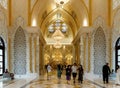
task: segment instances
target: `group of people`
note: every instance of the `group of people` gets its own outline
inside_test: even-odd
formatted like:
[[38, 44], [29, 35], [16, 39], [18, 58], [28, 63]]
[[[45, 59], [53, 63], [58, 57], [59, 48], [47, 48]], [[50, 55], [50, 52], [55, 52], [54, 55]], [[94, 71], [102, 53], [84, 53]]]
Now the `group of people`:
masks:
[[[75, 63], [72, 65], [65, 66], [65, 69], [64, 67], [67, 82], [69, 84], [70, 79], [71, 81], [71, 74], [73, 78], [73, 82], [75, 85], [76, 81], [76, 77], [78, 76], [78, 82], [81, 83], [83, 82], [83, 78], [84, 70], [82, 66], [82, 65], [77, 66], [77, 64]], [[109, 65], [109, 63], [107, 63], [103, 66], [102, 70], [103, 80], [104, 85], [106, 83], [109, 83], [109, 77], [111, 73]], [[61, 76], [63, 73], [63, 69], [61, 65], [59, 63], [57, 66], [57, 76], [60, 82]], [[116, 84], [120, 84], [120, 67], [118, 66], [117, 65], [116, 76]], [[52, 72], [51, 74], [52, 70], [52, 66], [51, 68], [50, 64], [48, 64], [46, 70], [47, 68], [48, 79], [50, 79]]]
[[[81, 83], [83, 82], [83, 77], [84, 71], [82, 65], [77, 66], [77, 64], [75, 63], [72, 65], [65, 66], [65, 68], [63, 69], [61, 65], [59, 63], [57, 66], [57, 76], [60, 82], [61, 76], [63, 74], [63, 70], [66, 70], [65, 71], [66, 78], [68, 85], [69, 83], [69, 82], [71, 79], [71, 74], [73, 78], [73, 82], [75, 85], [76, 81], [77, 74], [78, 76], [78, 82]], [[51, 74], [52, 68], [50, 65], [51, 64], [48, 64], [47, 69], [47, 75], [48, 73], [47, 78], [50, 79], [52, 72]]]
[[75, 62], [73, 65], [74, 66], [69, 65], [67, 66], [66, 71], [66, 78], [68, 84], [69, 82], [68, 81], [72, 80], [71, 79], [71, 73], [73, 77], [73, 82], [75, 85], [75, 82], [77, 74], [78, 72], [78, 82], [81, 83], [83, 82], [83, 77], [84, 71], [82, 65], [77, 66]]
[[8, 69], [5, 69], [4, 74], [3, 72], [3, 77], [6, 78], [10, 77], [12, 81], [14, 78], [14, 74], [9, 72]]

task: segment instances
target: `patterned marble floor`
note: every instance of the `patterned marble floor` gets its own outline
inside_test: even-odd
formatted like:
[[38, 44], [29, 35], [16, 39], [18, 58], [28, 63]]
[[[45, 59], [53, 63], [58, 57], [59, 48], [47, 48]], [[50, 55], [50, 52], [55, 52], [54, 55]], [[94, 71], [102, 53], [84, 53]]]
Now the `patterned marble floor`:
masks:
[[61, 80], [58, 80], [56, 76], [56, 75], [51, 76], [51, 79], [49, 80], [47, 80], [47, 76], [45, 75], [43, 76], [42, 76], [32, 81], [30, 81], [32, 82], [20, 88], [120, 88], [120, 85], [116, 85], [114, 81], [116, 80], [110, 80], [109, 84], [103, 84], [102, 79], [94, 79], [93, 81], [89, 80], [85, 77], [83, 83], [83, 84], [78, 83], [76, 78], [76, 82], [74, 85], [72, 78], [71, 81], [70, 80], [69, 85], [67, 82], [65, 78], [65, 74], [64, 76], [63, 74]]
[[116, 85], [114, 80], [110, 80], [109, 84], [103, 84], [102, 80], [101, 78], [93, 80], [92, 81], [87, 79], [88, 78], [84, 79], [84, 80], [83, 84], [78, 83], [76, 79], [76, 83], [74, 84], [73, 85], [73, 81], [72, 78], [69, 84], [67, 84], [65, 77], [65, 75], [62, 75], [62, 77], [60, 81], [57, 79], [56, 75], [52, 75], [50, 80], [47, 80], [47, 76], [46, 75], [42, 75], [42, 76], [35, 78], [33, 77], [29, 78], [25, 79], [27, 78], [20, 79], [16, 79], [11, 81], [12, 80], [6, 81], [0, 81], [0, 88], [120, 88], [120, 85]]
[[52, 76], [50, 80], [46, 80], [48, 79], [44, 77], [41, 77], [33, 81], [29, 84], [25, 86], [21, 87], [24, 88], [101, 88], [99, 86], [95, 85], [96, 84], [89, 82], [91, 81], [85, 80], [83, 83], [83, 84], [78, 83], [76, 79], [76, 83], [74, 84], [72, 79], [69, 83], [69, 85], [65, 79], [65, 76], [63, 76], [61, 80], [59, 80], [54, 76]]

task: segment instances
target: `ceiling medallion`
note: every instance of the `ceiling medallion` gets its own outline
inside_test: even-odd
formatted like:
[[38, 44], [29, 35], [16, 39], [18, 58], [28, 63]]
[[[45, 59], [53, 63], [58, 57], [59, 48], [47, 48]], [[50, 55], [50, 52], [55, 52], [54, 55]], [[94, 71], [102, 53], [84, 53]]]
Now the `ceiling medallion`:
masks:
[[69, 0], [55, 0], [56, 3], [60, 5], [62, 5], [68, 3]]
[[61, 0], [60, 4], [64, 4], [63, 0], [62, 2]]

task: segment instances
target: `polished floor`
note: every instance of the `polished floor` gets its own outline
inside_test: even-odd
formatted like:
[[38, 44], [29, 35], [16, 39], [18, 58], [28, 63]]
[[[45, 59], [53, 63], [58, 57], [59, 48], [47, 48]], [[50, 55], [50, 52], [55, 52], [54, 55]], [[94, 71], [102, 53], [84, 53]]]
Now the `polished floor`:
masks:
[[88, 81], [88, 77], [84, 77], [84, 80], [82, 84], [78, 83], [76, 78], [76, 82], [74, 85], [72, 78], [71, 80], [68, 84], [65, 78], [65, 74], [64, 76], [63, 74], [61, 80], [58, 80], [56, 76], [56, 74], [55, 74], [50, 77], [52, 78], [48, 80], [47, 77], [47, 75], [41, 75], [40, 77], [36, 77], [32, 76], [28, 78], [21, 78], [13, 80], [3, 79], [5, 80], [1, 79], [0, 82], [0, 88], [120, 88], [120, 85], [116, 85], [115, 82], [115, 80], [114, 79], [110, 79], [110, 80], [109, 84], [103, 84], [102, 79], [103, 78], [99, 78], [91, 80], [89, 79]]

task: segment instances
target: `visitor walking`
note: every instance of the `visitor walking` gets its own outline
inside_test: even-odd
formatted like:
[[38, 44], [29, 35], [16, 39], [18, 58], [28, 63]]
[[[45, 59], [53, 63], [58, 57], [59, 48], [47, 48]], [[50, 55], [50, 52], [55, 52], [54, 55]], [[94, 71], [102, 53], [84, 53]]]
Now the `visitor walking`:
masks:
[[109, 83], [109, 81], [110, 69], [108, 65], [110, 64], [108, 63], [105, 64], [107, 65], [104, 65], [102, 69], [103, 77], [103, 81], [104, 85], [105, 83]]
[[84, 71], [82, 66], [81, 64], [78, 68], [78, 82], [81, 83], [83, 82], [83, 77]]
[[59, 82], [60, 82], [62, 71], [61, 65], [59, 63], [57, 66], [57, 75]]
[[51, 75], [52, 67], [51, 68], [50, 64], [48, 64], [47, 69], [47, 79], [50, 80], [51, 79]]
[[68, 85], [69, 83], [69, 82], [71, 79], [71, 66], [69, 64], [66, 69], [66, 78]]
[[75, 62], [72, 67], [72, 70], [73, 82], [75, 85], [75, 81], [77, 74], [77, 66]]

